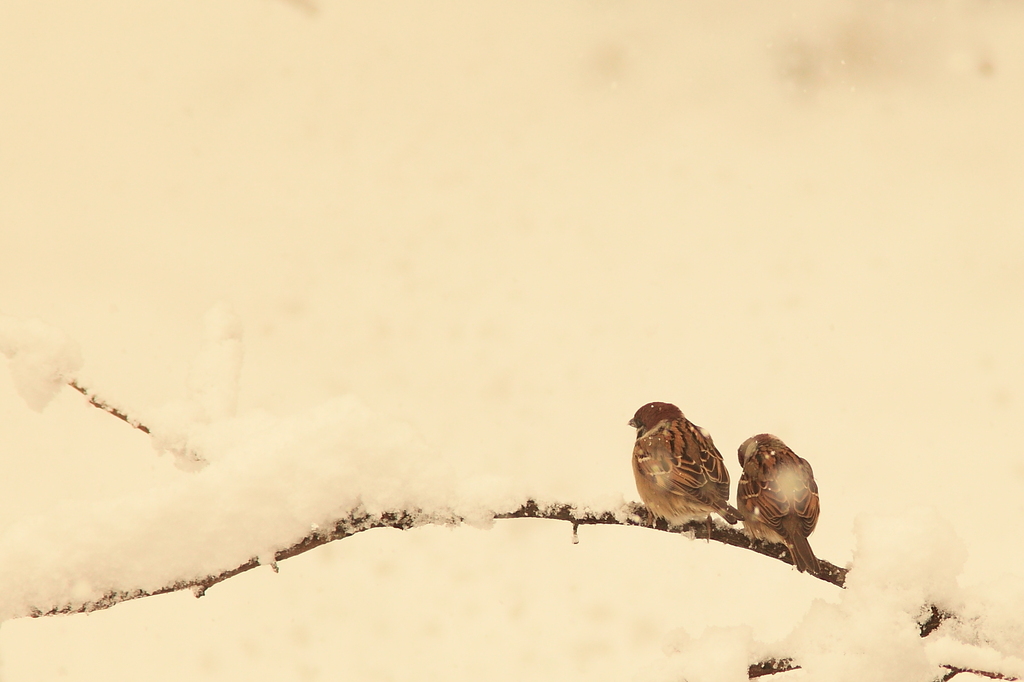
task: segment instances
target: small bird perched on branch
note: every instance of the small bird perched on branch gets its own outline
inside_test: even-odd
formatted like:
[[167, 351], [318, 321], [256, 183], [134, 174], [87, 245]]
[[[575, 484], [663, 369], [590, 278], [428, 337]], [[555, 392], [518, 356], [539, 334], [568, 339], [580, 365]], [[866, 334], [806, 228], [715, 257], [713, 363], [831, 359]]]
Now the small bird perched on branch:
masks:
[[732, 525], [740, 520], [739, 512], [728, 504], [730, 493], [730, 479], [722, 457], [707, 431], [691, 423], [675, 405], [662, 402], [651, 402], [639, 408], [628, 424], [638, 430], [632, 460], [638, 493], [651, 514], [676, 525], [707, 517], [710, 530], [710, 513], [717, 513]]
[[761, 434], [745, 440], [738, 450], [738, 457], [743, 470], [738, 486], [737, 505], [748, 533], [757, 539], [784, 543], [789, 549], [796, 567], [801, 572], [819, 573], [819, 564], [807, 540], [815, 528], [820, 512], [818, 490], [810, 464], [798, 456], [777, 437], [769, 434]]

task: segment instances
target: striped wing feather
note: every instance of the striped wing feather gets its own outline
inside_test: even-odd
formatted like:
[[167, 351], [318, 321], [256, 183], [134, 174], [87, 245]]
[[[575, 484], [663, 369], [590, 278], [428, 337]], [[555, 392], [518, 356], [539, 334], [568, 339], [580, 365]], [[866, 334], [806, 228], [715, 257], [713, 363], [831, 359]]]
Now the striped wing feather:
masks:
[[636, 441], [634, 453], [640, 472], [657, 482], [660, 487], [671, 493], [696, 497], [713, 507], [721, 507], [729, 498], [729, 476], [722, 457], [711, 440], [691, 424], [686, 423], [698, 447], [689, 446], [682, 434], [669, 430], [660, 430], [644, 436]]
[[759, 520], [782, 537], [791, 536], [791, 531], [783, 526], [786, 517], [794, 517], [800, 521], [796, 528], [805, 538], [813, 532], [819, 516], [819, 506], [818, 489], [809, 463], [787, 449], [773, 448], [771, 452], [758, 452], [748, 460], [738, 486], [738, 500], [742, 508], [752, 509], [755, 502], [760, 509]]

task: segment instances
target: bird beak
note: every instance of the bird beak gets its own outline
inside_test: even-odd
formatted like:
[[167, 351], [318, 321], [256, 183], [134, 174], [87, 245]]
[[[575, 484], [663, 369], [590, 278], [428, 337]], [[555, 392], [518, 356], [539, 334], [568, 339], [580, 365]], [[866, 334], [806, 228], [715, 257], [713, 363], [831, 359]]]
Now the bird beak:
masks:
[[628, 423], [629, 426], [635, 428], [639, 428], [639, 424], [637, 422], [635, 418], [632, 418]]

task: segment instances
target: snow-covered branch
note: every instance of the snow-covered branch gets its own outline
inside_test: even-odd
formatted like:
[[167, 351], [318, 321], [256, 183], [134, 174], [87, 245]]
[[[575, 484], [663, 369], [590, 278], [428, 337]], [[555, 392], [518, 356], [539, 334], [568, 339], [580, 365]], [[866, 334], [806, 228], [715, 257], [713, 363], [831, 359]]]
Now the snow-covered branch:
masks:
[[[575, 505], [563, 503], [548, 504], [542, 507], [531, 499], [513, 512], [495, 514], [495, 518], [537, 518], [568, 521], [575, 529], [584, 525], [617, 525], [646, 527], [665, 532], [689, 534], [698, 539], [706, 539], [749, 550], [788, 563], [793, 563], [786, 546], [778, 543], [770, 543], [752, 539], [737, 527], [727, 525], [717, 520], [710, 525], [702, 521], [694, 521], [681, 526], [670, 526], [660, 517], [654, 526], [649, 525], [647, 509], [640, 503], [626, 503], [622, 508], [611, 510], [580, 509]], [[810, 575], [840, 587], [844, 586], [848, 569], [834, 565], [822, 559], [819, 571]]]
[[460, 521], [452, 516], [425, 514], [413, 514], [403, 511], [370, 515], [361, 510], [354, 510], [348, 516], [339, 520], [331, 527], [324, 529], [317, 528], [294, 544], [273, 554], [273, 558], [268, 560], [255, 557], [237, 566], [207, 575], [176, 581], [165, 586], [150, 590], [137, 589], [111, 590], [98, 599], [79, 602], [69, 602], [58, 605], [32, 607], [28, 615], [36, 617], [77, 613], [86, 613], [109, 608], [125, 601], [190, 589], [196, 597], [202, 597], [209, 588], [239, 574], [267, 565], [277, 572], [277, 562], [299, 555], [330, 542], [346, 538], [361, 532], [377, 528], [394, 528], [404, 530], [430, 524], [454, 525]]
[[[327, 528], [317, 528], [290, 546], [273, 553], [272, 557], [254, 557], [239, 565], [211, 574], [178, 581], [153, 590], [133, 589], [112, 590], [96, 599], [45, 606], [39, 605], [32, 607], [27, 615], [34, 617], [89, 612], [106, 609], [124, 601], [189, 589], [198, 597], [203, 596], [209, 588], [232, 577], [267, 564], [276, 572], [278, 563], [330, 542], [347, 538], [361, 532], [377, 528], [411, 529], [427, 525], [459, 525], [468, 521], [453, 511], [428, 512], [401, 509], [371, 514], [361, 508], [356, 508]], [[541, 504], [531, 499], [512, 511], [493, 513], [491, 520], [505, 520], [527, 518], [565, 521], [572, 524], [574, 542], [580, 526], [595, 525], [646, 526], [647, 511], [639, 504], [627, 503], [618, 508], [601, 510], [583, 509], [564, 503]], [[754, 545], [743, 541], [744, 535], [736, 529], [717, 523], [711, 526], [711, 540], [749, 549], [785, 561], [785, 548], [771, 545]], [[787, 672], [802, 667], [792, 658], [769, 658], [748, 666], [748, 677], [752, 679]], [[927, 616], [919, 622], [921, 638], [929, 636], [945, 621], [954, 616], [932, 605], [926, 612]], [[944, 664], [943, 668], [947, 671], [941, 679], [948, 680], [963, 671], [994, 679], [1017, 680], [1001, 673]], [[820, 579], [842, 586], [847, 570], [822, 561]], [[707, 524], [696, 522], [680, 528], [658, 527], [659, 531], [692, 534], [696, 539], [707, 538]], [[473, 520], [474, 525], [480, 525], [481, 518]]]
[[[574, 543], [581, 525], [634, 526], [719, 542], [791, 563], [785, 546], [753, 540], [737, 527], [699, 521], [670, 529], [662, 520], [652, 527], [645, 507], [616, 497], [571, 502], [537, 498], [510, 481], [472, 478], [424, 446], [407, 427], [372, 413], [353, 398], [339, 398], [287, 419], [255, 412], [239, 417], [234, 414], [241, 349], [238, 322], [224, 311], [208, 315], [208, 342], [189, 380], [187, 398], [138, 415], [84, 385], [76, 376], [80, 358], [72, 341], [38, 323], [0, 318], [0, 351], [9, 357], [15, 384], [31, 408], [41, 410], [63, 383], [67, 384], [96, 407], [152, 437], [156, 449], [174, 454], [176, 465], [191, 472], [164, 486], [97, 503], [58, 505], [44, 517], [21, 519], [0, 535], [0, 619], [91, 612], [133, 599], [182, 590], [201, 596], [212, 586], [260, 566], [271, 566], [324, 544], [376, 528], [409, 529], [429, 525], [488, 527], [497, 521], [530, 518], [570, 523]], [[965, 671], [993, 679], [1018, 679], [1024, 672], [1013, 638], [991, 639], [988, 628], [1016, 628], [1017, 616], [1003, 623], [999, 605], [975, 606], [955, 583], [966, 552], [936, 514], [926, 511], [897, 518], [867, 516], [858, 521], [855, 571], [823, 561], [814, 577], [844, 589], [838, 604], [815, 600], [799, 626], [782, 642], [738, 657], [749, 679], [779, 674], [801, 667], [827, 680], [832, 666], [856, 661], [871, 672], [879, 646], [908, 661], [920, 680], [937, 671], [945, 681]], [[708, 643], [692, 638], [681, 644], [679, 659], [701, 659]]]
[[[243, 563], [205, 575], [177, 581], [151, 590], [135, 589], [112, 590], [95, 599], [57, 604], [37, 604], [30, 607], [27, 615], [35, 617], [61, 614], [82, 613], [105, 609], [124, 601], [182, 590], [192, 590], [198, 598], [209, 588], [234, 576], [267, 564], [277, 570], [277, 563], [298, 555], [330, 542], [347, 538], [361, 532], [377, 528], [391, 528], [406, 530], [427, 525], [442, 525], [453, 526], [467, 523], [467, 519], [452, 510], [426, 512], [414, 509], [395, 509], [371, 514], [358, 506], [325, 528], [317, 527], [296, 542], [273, 553], [272, 557], [253, 557]], [[479, 516], [469, 522], [477, 526], [483, 521], [530, 518], [565, 521], [572, 524], [574, 542], [578, 527], [589, 525], [611, 525], [647, 527], [645, 507], [637, 503], [626, 503], [616, 508], [602, 509], [582, 508], [566, 503], [541, 504], [531, 498], [512, 511], [492, 513], [483, 518]], [[711, 526], [711, 540], [747, 549], [788, 562], [784, 546], [761, 543], [753, 544], [740, 530], [716, 523]], [[691, 534], [698, 539], [706, 539], [708, 526], [700, 521], [669, 529], [660, 521], [656, 531]], [[822, 561], [822, 569], [816, 577], [842, 587], [847, 570]]]
[[[771, 659], [751, 665], [748, 670], [748, 679], [754, 679], [800, 669], [800, 665], [795, 665], [792, 658]], [[998, 680], [1018, 680], [1019, 678], [1005, 675], [1001, 673], [943, 664], [939, 667], [947, 671], [934, 682], [947, 682], [962, 673], [972, 674], [981, 677]]]

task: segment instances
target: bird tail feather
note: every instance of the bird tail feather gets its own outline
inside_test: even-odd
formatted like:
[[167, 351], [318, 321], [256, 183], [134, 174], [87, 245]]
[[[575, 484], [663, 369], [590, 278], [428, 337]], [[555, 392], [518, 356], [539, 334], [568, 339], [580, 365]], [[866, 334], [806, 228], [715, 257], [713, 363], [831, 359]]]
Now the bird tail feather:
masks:
[[741, 520], [740, 512], [735, 508], [727, 503], [725, 503], [723, 508], [718, 509], [717, 512], [724, 520], [730, 524], [735, 524]]
[[801, 572], [809, 572], [813, 574], [817, 574], [820, 568], [819, 563], [812, 550], [806, 537], [798, 532], [790, 534], [791, 539], [789, 543], [795, 566]]

